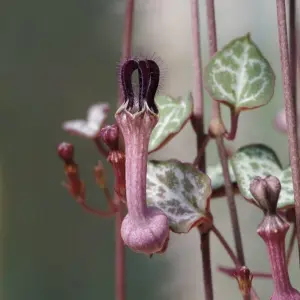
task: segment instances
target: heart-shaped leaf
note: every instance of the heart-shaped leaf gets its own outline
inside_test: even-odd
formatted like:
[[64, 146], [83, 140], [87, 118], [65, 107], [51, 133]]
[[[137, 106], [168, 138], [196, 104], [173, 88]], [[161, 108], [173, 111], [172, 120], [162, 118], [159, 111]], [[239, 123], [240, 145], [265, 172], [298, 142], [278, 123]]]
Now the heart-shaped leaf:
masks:
[[291, 168], [289, 167], [283, 170], [280, 162], [275, 152], [270, 148], [261, 144], [253, 144], [241, 148], [231, 157], [231, 162], [241, 194], [247, 199], [255, 201], [250, 191], [250, 183], [255, 176], [265, 177], [269, 175], [277, 176], [281, 183], [281, 191], [277, 207], [279, 209], [284, 209], [294, 205], [294, 199], [292, 179], [291, 172]]
[[182, 163], [176, 160], [160, 161], [152, 160], [148, 162], [147, 179], [147, 200], [148, 206], [154, 206], [162, 210], [169, 220], [170, 229], [177, 233], [187, 233], [195, 226], [199, 225], [208, 218], [209, 206], [209, 200], [211, 193], [210, 179], [207, 175], [199, 171], [190, 164]]
[[[221, 163], [219, 163], [217, 164], [212, 166], [208, 166], [206, 172], [209, 177], [211, 180], [211, 185], [213, 190], [216, 190], [224, 186], [224, 180], [223, 171]], [[233, 170], [231, 166], [231, 164], [229, 164], [229, 170], [231, 181], [232, 183], [236, 182], [235, 176]]]
[[164, 145], [173, 137], [180, 132], [191, 116], [193, 105], [192, 106], [191, 94], [186, 97], [177, 99], [167, 96], [157, 96], [155, 99], [159, 112], [159, 120], [152, 133], [150, 140], [148, 149], [150, 153], [156, 151]]
[[251, 39], [249, 33], [247, 35], [233, 40], [228, 44], [213, 57], [206, 68], [204, 76], [205, 86], [208, 91], [213, 98], [226, 104], [238, 111], [256, 108], [267, 104], [273, 95], [275, 76], [271, 67], [260, 51]]

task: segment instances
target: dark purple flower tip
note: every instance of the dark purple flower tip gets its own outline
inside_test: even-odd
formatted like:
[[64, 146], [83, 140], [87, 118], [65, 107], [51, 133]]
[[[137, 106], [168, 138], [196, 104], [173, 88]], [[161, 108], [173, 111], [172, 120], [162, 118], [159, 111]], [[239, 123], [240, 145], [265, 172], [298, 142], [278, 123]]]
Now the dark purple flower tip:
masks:
[[65, 163], [69, 163], [73, 161], [74, 153], [74, 147], [72, 144], [64, 142], [63, 142], [59, 144], [57, 148], [57, 152], [59, 156]]
[[[123, 92], [125, 103], [127, 103], [127, 108], [131, 113], [135, 113], [139, 111], [143, 110], [145, 102], [152, 111], [157, 114], [158, 110], [154, 99], [158, 88], [160, 76], [160, 70], [156, 62], [152, 60], [145, 60], [129, 59], [122, 65], [120, 75]], [[138, 96], [134, 95], [132, 80], [132, 76], [135, 71], [138, 71], [139, 83], [139, 91]]]
[[119, 133], [119, 129], [116, 123], [112, 125], [108, 125], [104, 127], [100, 130], [100, 137], [107, 146], [112, 150], [116, 150], [118, 147]]
[[278, 178], [274, 176], [267, 176], [264, 178], [257, 176], [252, 181], [250, 185], [250, 191], [255, 199], [260, 204], [261, 208], [269, 214], [276, 214], [277, 204], [279, 197], [281, 189], [281, 184]]

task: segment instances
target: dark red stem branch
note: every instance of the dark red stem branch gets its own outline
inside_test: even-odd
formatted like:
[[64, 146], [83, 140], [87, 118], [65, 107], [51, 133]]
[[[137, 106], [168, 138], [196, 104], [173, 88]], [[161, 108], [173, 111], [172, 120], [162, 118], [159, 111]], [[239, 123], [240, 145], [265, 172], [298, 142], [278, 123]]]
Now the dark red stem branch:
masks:
[[296, 1], [294, 0], [290, 0], [289, 3], [289, 36], [290, 44], [289, 42], [290, 50], [290, 59], [291, 77], [292, 93], [293, 97], [294, 105], [297, 106], [296, 95], [297, 97], [297, 62], [298, 64], [297, 57], [297, 53], [298, 47], [297, 42], [296, 17], [297, 13], [296, 8]]
[[197, 158], [199, 155], [199, 150], [201, 155], [197, 161], [199, 169], [205, 172], [205, 151], [202, 151], [203, 147], [203, 143], [205, 139], [204, 128], [204, 102], [203, 89], [202, 66], [201, 56], [200, 35], [199, 8], [198, 0], [191, 0], [191, 10], [192, 28], [193, 50], [194, 74], [194, 82], [193, 105], [193, 114], [191, 119], [193, 127], [197, 137]]
[[[207, 11], [207, 20], [208, 24], [207, 25], [208, 29], [209, 49], [209, 54], [211, 58], [217, 51], [217, 41], [216, 26], [215, 9], [214, 0], [208, 0], [206, 1]], [[219, 118], [220, 118], [221, 113], [220, 108], [220, 103], [217, 101], [213, 101], [212, 108], [212, 119]]]
[[297, 230], [298, 247], [299, 255], [300, 260], [300, 184], [299, 186], [300, 178], [300, 170], [299, 149], [297, 139], [296, 107], [293, 98], [290, 64], [289, 57], [288, 42], [286, 22], [285, 0], [277, 0], [277, 11], [278, 29], [281, 63], [282, 74], [286, 116], [288, 133], [288, 138], [290, 161], [292, 172], [293, 185], [295, 202], [296, 226], [299, 230]]
[[[196, 135], [197, 143], [197, 156], [194, 163], [201, 171], [205, 172], [206, 167], [205, 156], [205, 149], [209, 141], [208, 136], [205, 135], [204, 130], [204, 102], [203, 89], [202, 66], [201, 56], [200, 35], [199, 8], [198, 0], [191, 0], [191, 8], [192, 30], [193, 47], [194, 69], [194, 75], [195, 83], [194, 81], [193, 106], [193, 114], [191, 120]], [[210, 231], [203, 233], [198, 227], [201, 239], [202, 263], [204, 283], [205, 297], [206, 300], [213, 300], [213, 291], [211, 267], [210, 252]]]
[[217, 145], [220, 159], [223, 169], [224, 183], [230, 214], [233, 230], [236, 249], [238, 258], [241, 264], [241, 265], [245, 265], [244, 253], [243, 252], [242, 241], [239, 224], [238, 216], [235, 202], [233, 185], [232, 184], [230, 178], [228, 163], [228, 159], [225, 147], [223, 137], [217, 137], [216, 140]]
[[101, 154], [106, 158], [108, 155], [108, 151], [102, 143], [99, 137], [96, 137], [94, 140], [96, 146], [100, 154]]
[[[245, 264], [241, 264], [240, 260], [236, 256], [232, 249], [218, 229], [213, 225], [211, 228], [211, 230], [219, 240], [222, 245], [230, 257], [237, 268], [242, 266]], [[251, 289], [251, 298], [254, 300], [254, 299], [258, 299], [257, 295], [254, 289], [252, 287]], [[247, 295], [245, 299], [247, 299], [250, 297], [248, 296]]]
[[[217, 136], [216, 140], [218, 151], [222, 166], [224, 179], [225, 189], [227, 197], [234, 237], [237, 254], [238, 258], [242, 265], [245, 265], [245, 262], [243, 250], [242, 241], [236, 206], [235, 201], [233, 188], [230, 179], [228, 164], [228, 159], [225, 148], [223, 136]], [[206, 0], [207, 8], [208, 30], [209, 44], [209, 48], [210, 56], [212, 56], [216, 53], [217, 49], [217, 45], [216, 24], [215, 19], [214, 0]], [[223, 123], [220, 110], [220, 105], [218, 101], [213, 100], [212, 115], [212, 120], [220, 120], [220, 123]]]
[[80, 203], [81, 207], [86, 211], [89, 213], [94, 214], [101, 217], [110, 217], [116, 214], [116, 211], [114, 210], [104, 211], [97, 209], [92, 208], [85, 203]]
[[236, 136], [238, 126], [239, 114], [240, 113], [236, 113], [234, 109], [231, 109], [231, 125], [230, 130], [228, 133], [227, 130], [224, 134], [224, 137], [228, 140], [234, 140]]
[[292, 232], [291, 235], [287, 250], [287, 264], [291, 263], [290, 262], [291, 257], [295, 242], [296, 238], [296, 226], [297, 225], [293, 224]]
[[200, 233], [201, 239], [202, 262], [203, 270], [203, 281], [205, 292], [205, 299], [209, 300], [213, 300], [214, 299], [213, 292], [213, 287], [211, 271], [211, 265], [210, 244], [210, 231], [209, 231], [205, 233]]
[[[124, 215], [124, 207], [121, 200], [115, 192], [114, 199], [119, 208], [115, 218], [115, 241], [116, 245], [115, 258], [115, 270], [116, 274], [115, 283], [115, 294], [116, 300], [126, 300], [125, 279], [125, 248], [120, 232], [122, 222]], [[131, 53], [132, 41], [133, 23], [134, 7], [134, 0], [127, 0], [126, 7], [122, 47], [122, 61], [130, 57]], [[119, 87], [118, 93], [119, 97], [118, 101], [118, 105], [123, 104], [123, 96]], [[119, 147], [122, 147], [122, 141], [120, 137], [119, 142]]]

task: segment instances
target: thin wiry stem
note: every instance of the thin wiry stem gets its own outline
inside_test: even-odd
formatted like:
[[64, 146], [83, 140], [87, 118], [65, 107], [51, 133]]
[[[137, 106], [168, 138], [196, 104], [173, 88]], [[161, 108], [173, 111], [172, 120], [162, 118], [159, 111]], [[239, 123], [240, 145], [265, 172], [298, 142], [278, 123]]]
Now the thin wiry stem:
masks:
[[[116, 300], [126, 300], [125, 279], [125, 247], [120, 233], [123, 218], [124, 214], [124, 207], [123, 203], [115, 192], [114, 199], [114, 203], [116, 203], [119, 208], [115, 218], [115, 241], [116, 245], [115, 258], [115, 268], [116, 272], [115, 287], [115, 294]], [[132, 41], [133, 21], [134, 13], [134, 0], [127, 0], [126, 6], [125, 19], [124, 29], [123, 33], [122, 52], [122, 61], [130, 57], [131, 53]], [[118, 94], [118, 105], [122, 104], [123, 100], [123, 96], [119, 87]], [[121, 139], [119, 139], [119, 148], [122, 148], [123, 145]]]
[[297, 106], [296, 96], [297, 96], [297, 45], [296, 17], [297, 14], [296, 9], [296, 1], [294, 0], [290, 0], [289, 3], [289, 39], [290, 57], [291, 79], [292, 93], [293, 97], [294, 105]]
[[201, 239], [202, 262], [203, 268], [203, 281], [205, 292], [205, 299], [210, 300], [214, 299], [213, 292], [213, 286], [211, 272], [211, 265], [210, 244], [210, 231], [209, 231], [205, 233], [200, 233]]
[[203, 89], [202, 66], [201, 56], [200, 35], [199, 7], [198, 0], [191, 0], [191, 10], [192, 28], [193, 50], [194, 76], [194, 82], [193, 105], [193, 114], [191, 119], [193, 127], [197, 137], [197, 150], [201, 152], [201, 158], [197, 161], [199, 169], [205, 172], [205, 151], [203, 151], [203, 143], [205, 139], [204, 128], [204, 102]]
[[[223, 137], [219, 135], [216, 139], [218, 151], [222, 166], [226, 193], [227, 197], [233, 231], [236, 249], [238, 258], [242, 265], [246, 264], [245, 263], [240, 228], [239, 223], [235, 201], [233, 188], [231, 183], [228, 165], [228, 156], [227, 156]], [[208, 29], [210, 56], [212, 56], [217, 52], [217, 48], [216, 24], [215, 19], [214, 0], [206, 0], [207, 7]], [[212, 113], [212, 120], [217, 119], [222, 121], [219, 123], [223, 123], [220, 110], [220, 105], [218, 101], [213, 100]]]
[[[217, 51], [217, 41], [216, 26], [215, 9], [214, 0], [207, 0], [206, 2], [207, 10], [206, 8], [207, 15], [207, 19], [209, 46], [209, 55], [212, 57]], [[212, 118], [219, 118], [221, 114], [220, 107], [220, 103], [217, 101], [213, 101], [212, 108]]]
[[[199, 5], [198, 0], [191, 0], [191, 9], [192, 31], [193, 47], [194, 75], [195, 81], [194, 85], [193, 104], [193, 114], [191, 119], [194, 130], [196, 134], [197, 142], [197, 156], [195, 162], [194, 162], [201, 171], [205, 172], [206, 167], [205, 164], [205, 149], [209, 140], [204, 132], [204, 102], [203, 89], [202, 66], [201, 56], [200, 35]], [[211, 267], [210, 250], [210, 232], [202, 232], [199, 226], [199, 231], [201, 239], [202, 264], [204, 281], [205, 299], [208, 300], [213, 300], [213, 291]]]
[[110, 210], [108, 211], [104, 211], [97, 209], [92, 208], [89, 206], [84, 202], [85, 203], [80, 204], [83, 209], [89, 213], [94, 214], [101, 217], [110, 217], [116, 214], [116, 211], [110, 208]]
[[106, 158], [108, 156], [108, 152], [104, 145], [102, 143], [100, 139], [101, 138], [95, 138], [94, 141], [97, 148], [100, 154], [101, 154]]
[[277, 12], [278, 30], [280, 51], [281, 61], [281, 65], [283, 84], [283, 89], [285, 104], [285, 108], [287, 124], [288, 134], [289, 153], [292, 172], [293, 185], [295, 202], [296, 227], [298, 228], [297, 233], [299, 257], [299, 264], [300, 262], [300, 184], [299, 186], [300, 178], [300, 168], [299, 149], [297, 139], [296, 107], [293, 98], [290, 64], [289, 58], [288, 41], [286, 22], [285, 0], [277, 0]]
[[296, 238], [296, 227], [294, 223], [293, 226], [292, 232], [289, 243], [287, 250], [287, 264], [291, 263], [290, 262], [291, 257], [295, 242]]
[[[215, 235], [218, 239], [228, 254], [237, 268], [242, 266], [245, 264], [241, 264], [240, 260], [238, 258], [233, 251], [230, 246], [225, 239], [219, 230], [213, 225], [211, 229], [211, 230]], [[251, 286], [251, 299], [254, 300], [259, 299], [255, 290]], [[244, 299], [249, 299], [249, 296], [245, 296]]]

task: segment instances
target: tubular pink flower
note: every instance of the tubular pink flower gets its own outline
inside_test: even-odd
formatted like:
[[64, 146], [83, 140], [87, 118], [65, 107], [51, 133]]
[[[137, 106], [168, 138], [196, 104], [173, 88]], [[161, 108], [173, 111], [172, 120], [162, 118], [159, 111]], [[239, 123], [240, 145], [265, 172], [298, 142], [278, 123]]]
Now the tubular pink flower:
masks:
[[[147, 168], [148, 146], [151, 133], [158, 120], [158, 111], [154, 99], [159, 80], [159, 69], [156, 63], [151, 60], [129, 60], [122, 65], [121, 74], [121, 80], [124, 94], [125, 102], [116, 113], [116, 120], [124, 138], [125, 150], [126, 193], [128, 212], [122, 223], [121, 234], [125, 244], [135, 251], [147, 254], [158, 253], [165, 249], [169, 238], [169, 230], [168, 219], [159, 209], [147, 207], [146, 200], [146, 182]], [[132, 73], [136, 70], [139, 72], [140, 88], [138, 97], [134, 96], [131, 80]]]

